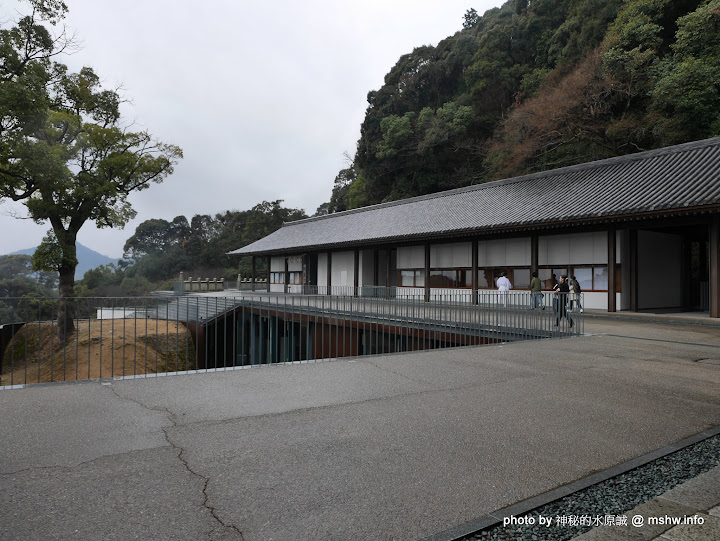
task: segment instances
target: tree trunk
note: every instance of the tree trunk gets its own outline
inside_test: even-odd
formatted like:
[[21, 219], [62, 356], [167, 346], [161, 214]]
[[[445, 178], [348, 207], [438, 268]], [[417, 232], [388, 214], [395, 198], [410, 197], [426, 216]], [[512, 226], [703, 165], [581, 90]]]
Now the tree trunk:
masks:
[[57, 321], [58, 329], [58, 338], [61, 345], [65, 345], [69, 337], [75, 330], [75, 325], [74, 321], [75, 315], [75, 306], [74, 277], [76, 264], [72, 264], [63, 263], [59, 269], [59, 293], [60, 297], [58, 309], [58, 317]]

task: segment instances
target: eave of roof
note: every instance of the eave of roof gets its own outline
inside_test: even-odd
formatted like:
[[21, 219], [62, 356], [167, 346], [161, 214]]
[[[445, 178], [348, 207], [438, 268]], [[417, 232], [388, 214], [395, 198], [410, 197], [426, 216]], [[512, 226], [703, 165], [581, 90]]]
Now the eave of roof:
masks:
[[287, 223], [276, 232], [229, 254], [258, 255], [396, 242], [511, 231], [617, 221], [640, 217], [715, 211], [720, 207], [720, 138], [694, 142], [471, 186]]

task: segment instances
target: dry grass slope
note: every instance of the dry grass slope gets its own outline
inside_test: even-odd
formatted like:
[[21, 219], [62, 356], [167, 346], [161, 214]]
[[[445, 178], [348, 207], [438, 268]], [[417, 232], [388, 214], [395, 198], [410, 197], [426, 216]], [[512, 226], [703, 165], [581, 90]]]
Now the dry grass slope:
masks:
[[4, 351], [0, 385], [11, 385], [61, 381], [70, 381], [191, 370], [195, 368], [195, 353], [191, 335], [183, 324], [165, 320], [141, 319], [118, 319], [83, 321], [79, 322], [78, 328], [65, 347], [61, 347], [57, 338], [57, 328], [53, 322], [34, 323], [25, 326], [17, 332]]

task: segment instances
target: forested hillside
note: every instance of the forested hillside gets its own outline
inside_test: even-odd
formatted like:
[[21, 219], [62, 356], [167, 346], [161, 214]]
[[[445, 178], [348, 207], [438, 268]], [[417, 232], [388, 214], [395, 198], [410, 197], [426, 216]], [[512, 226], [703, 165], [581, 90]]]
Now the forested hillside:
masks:
[[[318, 215], [342, 210], [720, 135], [720, 0], [511, 0], [481, 16], [471, 9], [459, 21], [460, 30], [434, 47], [422, 46], [401, 57], [386, 76], [383, 87], [368, 93], [368, 106], [356, 152], [349, 167], [339, 172], [329, 202], [318, 207]], [[87, 272], [75, 292], [81, 295], [129, 295], [169, 287], [182, 270], [188, 276], [233, 278], [239, 273], [249, 277], [251, 262], [225, 255], [278, 229], [282, 223], [306, 217], [303, 210], [282, 207], [281, 200], [261, 203], [246, 211], [230, 211], [215, 215], [179, 216], [171, 221], [154, 219], [143, 222], [125, 244], [125, 259], [118, 263]], [[25, 260], [15, 273], [3, 276], [7, 296], [32, 294], [40, 278], [31, 273]], [[263, 274], [263, 260], [256, 269]]]
[[[124, 245], [124, 258], [116, 264], [102, 265], [86, 271], [74, 291], [79, 296], [111, 296], [144, 295], [156, 290], [171, 290], [181, 271], [186, 276], [235, 279], [239, 273], [248, 278], [251, 274], [251, 263], [248, 258], [230, 257], [227, 253], [251, 243], [280, 228], [283, 223], [307, 217], [303, 210], [283, 207], [281, 200], [271, 202], [265, 201], [245, 211], [227, 211], [214, 215], [195, 215], [189, 220], [184, 216], [177, 216], [173, 220], [151, 219], [141, 223]], [[0, 297], [41, 297], [57, 295], [57, 273], [40, 271], [35, 269], [30, 255], [0, 256]], [[257, 275], [263, 277], [266, 271], [266, 259], [259, 258], [256, 269]], [[0, 317], [10, 309], [10, 305], [0, 300]]]
[[327, 211], [332, 212], [543, 170], [720, 135], [720, 0], [511, 0], [481, 16], [471, 9], [465, 15], [462, 30], [435, 46], [422, 46], [401, 57], [386, 76], [384, 86], [368, 94], [368, 106], [352, 166], [339, 172]]
[[[265, 201], [246, 211], [228, 211], [214, 215], [195, 215], [189, 220], [184, 216], [177, 216], [171, 222], [160, 218], [143, 221], [124, 245], [125, 259], [120, 261], [118, 266], [112, 265], [101, 266], [86, 273], [76, 291], [80, 296], [141, 295], [156, 289], [172, 289], [172, 281], [177, 280], [180, 272], [184, 272], [186, 276], [235, 279], [239, 273], [246, 277], [251, 275], [250, 261], [246, 258], [230, 257], [227, 253], [257, 240], [280, 228], [283, 223], [307, 217], [302, 209], [283, 208], [281, 200], [270, 202]], [[264, 276], [266, 262], [261, 257], [256, 270], [259, 276]]]

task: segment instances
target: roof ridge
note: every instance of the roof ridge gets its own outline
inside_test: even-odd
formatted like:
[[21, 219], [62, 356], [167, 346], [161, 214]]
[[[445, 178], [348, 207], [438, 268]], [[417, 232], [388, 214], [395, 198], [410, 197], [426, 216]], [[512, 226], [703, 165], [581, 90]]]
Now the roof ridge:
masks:
[[457, 188], [368, 206], [289, 222], [283, 222], [282, 227], [290, 226], [343, 216], [367, 212], [381, 208], [388, 208], [425, 200], [430, 200], [449, 196], [465, 192], [473, 192], [501, 185], [512, 184], [573, 172], [614, 165], [675, 153], [688, 151], [713, 146], [720, 146], [720, 137], [715, 137], [702, 140], [683, 143], [676, 145], [597, 160], [534, 173]]

